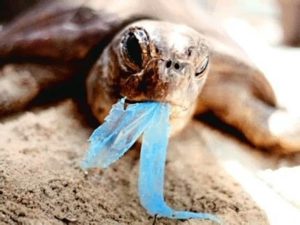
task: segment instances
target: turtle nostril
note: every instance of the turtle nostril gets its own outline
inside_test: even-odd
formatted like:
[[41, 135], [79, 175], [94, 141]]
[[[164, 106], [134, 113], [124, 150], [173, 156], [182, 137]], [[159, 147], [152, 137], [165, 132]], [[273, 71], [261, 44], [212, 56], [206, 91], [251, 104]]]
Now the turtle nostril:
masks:
[[174, 63], [174, 65], [172, 61], [173, 60], [168, 60], [165, 65], [167, 69], [168, 68], [171, 68], [173, 64], [173, 66], [173, 68], [176, 70], [180, 70], [180, 69], [182, 65], [179, 63], [178, 62]]
[[179, 63], [176, 63], [175, 62], [174, 67], [176, 70], [180, 69], [180, 67]]
[[166, 63], [166, 67], [169, 68], [171, 67], [172, 63], [171, 59], [170, 61], [169, 59]]

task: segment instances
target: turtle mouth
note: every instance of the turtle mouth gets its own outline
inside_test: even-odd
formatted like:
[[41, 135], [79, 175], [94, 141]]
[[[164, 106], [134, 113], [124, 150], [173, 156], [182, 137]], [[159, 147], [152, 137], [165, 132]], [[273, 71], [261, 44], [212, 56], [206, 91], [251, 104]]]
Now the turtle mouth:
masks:
[[162, 102], [160, 103], [170, 104], [171, 106], [179, 108], [184, 111], [187, 111], [189, 107], [182, 105], [170, 100], [171, 101], [167, 100], [152, 100], [148, 99], [140, 100], [135, 100], [127, 99], [126, 97], [125, 102], [126, 105], [133, 104], [143, 103], [150, 102]]
[[125, 99], [125, 103], [128, 104], [135, 104], [139, 103], [152, 102], [157, 102], [159, 101], [149, 100], [135, 100]]

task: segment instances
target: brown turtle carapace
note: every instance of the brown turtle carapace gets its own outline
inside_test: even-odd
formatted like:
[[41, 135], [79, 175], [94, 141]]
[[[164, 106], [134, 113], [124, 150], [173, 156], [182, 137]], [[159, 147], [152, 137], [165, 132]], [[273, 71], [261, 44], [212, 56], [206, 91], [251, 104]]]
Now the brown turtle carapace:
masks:
[[[176, 134], [183, 129], [192, 116], [206, 112], [211, 112], [221, 120], [241, 131], [252, 144], [258, 147], [277, 150], [281, 153], [292, 153], [300, 150], [300, 138], [299, 121], [291, 117], [289, 113], [277, 107], [272, 88], [262, 73], [251, 62], [243, 52], [199, 7], [197, 1], [191, 1], [187, 4], [181, 1], [140, 1], [136, 0], [126, 1], [113, 0], [108, 3], [101, 1], [54, 1], [50, 4], [39, 5], [3, 28], [0, 34], [0, 111], [2, 115], [21, 110], [44, 92], [62, 83], [70, 83], [78, 77], [86, 76], [87, 101], [95, 116], [101, 123], [112, 105], [121, 97], [127, 97], [128, 103], [146, 101], [158, 101], [167, 102], [172, 105], [171, 120], [172, 134]], [[285, 123], [284, 129], [277, 125]]]

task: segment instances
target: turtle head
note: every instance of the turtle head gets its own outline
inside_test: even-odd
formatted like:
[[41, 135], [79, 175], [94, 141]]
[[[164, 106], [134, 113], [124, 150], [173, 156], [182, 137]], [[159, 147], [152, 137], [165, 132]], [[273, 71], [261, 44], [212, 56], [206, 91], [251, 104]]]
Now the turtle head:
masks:
[[205, 42], [197, 32], [187, 26], [158, 21], [141, 21], [130, 25], [121, 32], [114, 45], [114, 50], [118, 57], [118, 64], [120, 68], [120, 87], [121, 95], [132, 101], [161, 101], [179, 105], [183, 107], [189, 107], [193, 100], [195, 101], [205, 81], [209, 60], [208, 48]]
[[186, 26], [160, 21], [143, 20], [131, 24], [123, 29], [113, 40], [103, 53], [100, 59], [104, 81], [111, 85], [108, 89], [118, 90], [114, 93], [109, 95], [120, 95], [115, 98], [125, 97], [129, 103], [148, 101], [157, 101], [170, 103], [172, 107], [171, 119], [177, 119], [185, 123], [182, 119], [184, 117], [188, 119], [187, 115], [193, 115], [195, 103], [204, 83], [206, 79], [209, 60], [208, 46], [202, 36], [193, 29]]
[[158, 21], [141, 21], [131, 25], [123, 30], [115, 43], [114, 49], [118, 57], [118, 63], [120, 67], [120, 94], [132, 102], [141, 101], [159, 101], [171, 103], [175, 116], [189, 110], [192, 115], [192, 109], [206, 79], [209, 60], [208, 46], [199, 33], [187, 26]]

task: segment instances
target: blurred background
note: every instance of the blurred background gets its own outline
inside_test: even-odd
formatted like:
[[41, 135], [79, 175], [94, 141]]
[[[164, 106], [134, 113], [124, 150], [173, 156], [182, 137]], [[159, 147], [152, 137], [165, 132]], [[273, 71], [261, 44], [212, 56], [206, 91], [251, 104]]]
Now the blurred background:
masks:
[[[241, 45], [251, 58], [266, 75], [275, 90], [280, 106], [287, 109], [295, 115], [300, 115], [300, 48], [296, 47], [300, 45], [300, 0], [199, 0], [199, 4], [211, 15], [216, 18], [233, 39]], [[295, 155], [288, 158], [279, 158], [271, 156], [267, 156], [261, 152], [255, 151], [248, 146], [236, 145], [220, 136], [220, 140], [206, 143], [209, 148], [217, 157], [224, 167], [250, 194], [265, 211], [272, 225], [300, 225], [300, 180], [300, 156]], [[0, 0], [0, 25], [11, 21], [14, 17], [38, 2], [40, 0]]]
[[[296, 47], [300, 45], [300, 0], [207, 0], [201, 2], [212, 16], [216, 17], [231, 37], [247, 52], [250, 57], [266, 75], [274, 88], [280, 106], [287, 109], [292, 113], [298, 116], [300, 115], [300, 104], [299, 100], [300, 94], [300, 47]], [[299, 179], [300, 175], [300, 157], [296, 155], [289, 158], [280, 158], [264, 156], [259, 152], [254, 153], [252, 149], [245, 148], [243, 152], [237, 147], [225, 141], [217, 144], [210, 143], [210, 150], [215, 153], [226, 169], [235, 179], [237, 179], [263, 209], [265, 210], [272, 225], [281, 225], [285, 224], [300, 225], [300, 183]], [[222, 145], [222, 149], [218, 146]]]

